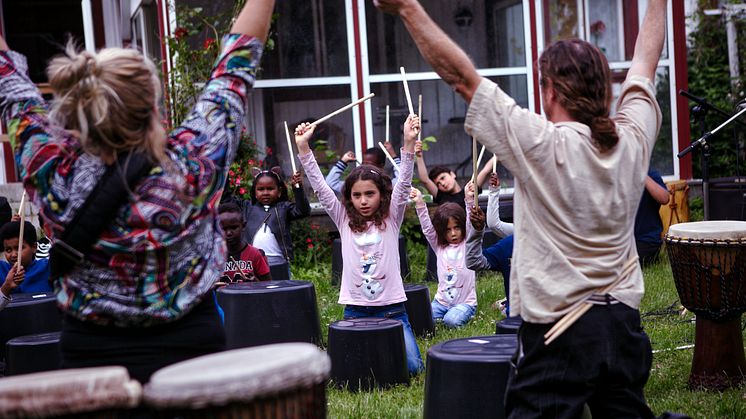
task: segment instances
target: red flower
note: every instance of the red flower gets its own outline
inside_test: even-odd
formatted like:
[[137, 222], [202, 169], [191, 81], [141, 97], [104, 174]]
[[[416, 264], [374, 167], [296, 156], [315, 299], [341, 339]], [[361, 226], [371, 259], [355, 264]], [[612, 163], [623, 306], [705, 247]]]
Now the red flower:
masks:
[[188, 35], [188, 31], [184, 28], [179, 27], [178, 29], [177, 27], [173, 34], [176, 39], [179, 40], [187, 36]]
[[233, 170], [229, 170], [228, 175], [232, 177], [235, 176], [235, 172]]
[[249, 159], [251, 160], [248, 160], [248, 164], [251, 166], [252, 166], [256, 163], [255, 162], [253, 159]]
[[242, 187], [239, 189], [239, 193], [242, 195], [246, 194], [247, 191], [246, 190], [244, 187]]
[[213, 46], [216, 42], [217, 41], [213, 38], [208, 38], [204, 41], [203, 45], [203, 49], [208, 49]]
[[308, 245], [308, 249], [313, 249], [314, 247], [314, 245], [309, 243]]
[[606, 28], [605, 24], [603, 21], [599, 20], [595, 22], [590, 26], [591, 33], [596, 36], [600, 36], [601, 35], [605, 32]]
[[312, 239], [311, 238], [307, 238], [306, 242], [308, 243], [312, 243]]
[[240, 178], [238, 179], [236, 179], [235, 182], [235, 186], [240, 186], [241, 182]]

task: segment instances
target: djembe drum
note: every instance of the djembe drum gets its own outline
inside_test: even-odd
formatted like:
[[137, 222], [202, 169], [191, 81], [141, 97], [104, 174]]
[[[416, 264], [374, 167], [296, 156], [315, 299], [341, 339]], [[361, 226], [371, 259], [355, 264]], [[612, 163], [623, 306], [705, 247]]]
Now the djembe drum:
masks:
[[125, 367], [112, 366], [107, 367], [61, 370], [21, 375], [0, 379], [0, 417], [64, 417], [87, 418], [128, 418], [133, 416], [134, 410], [140, 403], [142, 392], [140, 384], [130, 378]]
[[331, 367], [329, 357], [314, 345], [307, 343], [283, 343], [233, 350], [204, 356], [168, 366], [156, 372], [144, 389], [144, 399], [155, 411], [155, 417], [172, 418], [265, 418], [269, 419], [290, 418], [326, 418], [326, 387]]
[[689, 383], [690, 387], [720, 390], [740, 384], [746, 376], [746, 361], [741, 330], [741, 315], [746, 309], [746, 222], [736, 221], [706, 221], [672, 225], [666, 237], [667, 250], [677, 290], [683, 306], [697, 315], [696, 322], [695, 346]]

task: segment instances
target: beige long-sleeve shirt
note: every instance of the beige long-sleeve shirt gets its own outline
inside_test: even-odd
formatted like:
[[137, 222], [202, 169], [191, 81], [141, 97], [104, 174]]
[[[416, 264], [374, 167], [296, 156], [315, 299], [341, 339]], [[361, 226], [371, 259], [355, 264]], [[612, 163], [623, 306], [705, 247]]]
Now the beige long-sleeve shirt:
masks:
[[[651, 80], [639, 77], [632, 77], [623, 84], [614, 120], [620, 140], [613, 149], [603, 153], [592, 144], [590, 127], [576, 122], [551, 123], [542, 116], [520, 107], [493, 82], [483, 79], [470, 104], [465, 123], [465, 130], [498, 156], [501, 162], [517, 179], [514, 198], [515, 246], [512, 263], [510, 287], [511, 312], [532, 323], [550, 323], [558, 319], [597, 290], [614, 282], [626, 261], [636, 255], [633, 232], [634, 218], [643, 189], [651, 152], [661, 124], [661, 115]], [[639, 266], [609, 294], [630, 307], [638, 308], [644, 290], [642, 273]]]

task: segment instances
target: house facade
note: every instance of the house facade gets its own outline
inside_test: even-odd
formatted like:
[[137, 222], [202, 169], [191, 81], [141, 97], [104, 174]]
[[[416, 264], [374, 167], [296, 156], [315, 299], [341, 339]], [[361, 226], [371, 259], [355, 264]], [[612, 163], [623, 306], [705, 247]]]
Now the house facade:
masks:
[[[467, 107], [422, 58], [400, 20], [377, 11], [371, 1], [355, 0], [278, 1], [273, 50], [266, 53], [251, 101], [247, 125], [262, 149], [269, 147], [289, 173], [290, 167], [283, 125], [319, 117], [371, 92], [377, 94], [371, 102], [329, 120], [325, 131], [326, 147], [340, 155], [349, 149], [360, 153], [385, 139], [385, 108], [391, 106], [390, 139], [397, 146], [401, 140], [401, 126], [408, 112], [399, 67], [404, 66], [414, 102], [422, 94], [423, 135], [437, 137], [426, 157], [428, 165], [447, 165], [466, 178], [471, 174], [471, 146], [463, 127]], [[630, 64], [635, 40], [647, 6], [647, 0], [420, 0], [430, 15], [470, 56], [482, 75], [499, 83], [521, 105], [540, 113], [540, 95], [535, 64], [544, 47], [556, 39], [580, 37], [599, 46], [606, 54], [612, 70], [614, 91], [617, 95]], [[33, 57], [31, 64], [36, 82], [44, 83], [43, 66], [54, 51], [44, 45], [52, 39], [63, 43], [65, 31], [83, 40], [87, 49], [109, 46], [135, 46], [153, 58], [167, 76], [172, 57], [162, 39], [177, 28], [173, 1], [161, 0], [2, 0], [2, 29], [10, 45]], [[691, 157], [679, 160], [675, 154], [690, 142], [688, 102], [676, 92], [687, 87], [686, 44], [686, 17], [690, 2], [669, 1], [666, 44], [659, 63], [656, 91], [665, 118], [651, 164], [668, 179], [691, 178]], [[15, 181], [8, 144], [4, 142], [0, 182]], [[203, 4], [206, 11], [232, 7], [232, 1], [184, 0], [189, 5]]]

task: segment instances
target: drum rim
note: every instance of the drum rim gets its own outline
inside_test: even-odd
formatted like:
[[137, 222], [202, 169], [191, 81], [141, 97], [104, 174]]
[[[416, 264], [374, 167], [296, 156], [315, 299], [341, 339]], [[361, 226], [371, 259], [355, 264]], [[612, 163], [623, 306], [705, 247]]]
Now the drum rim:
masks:
[[[683, 240], [688, 241], [694, 240], [713, 241], [713, 242], [726, 241], [736, 242], [741, 241], [746, 241], [746, 221], [730, 220], [712, 220], [708, 221], [703, 221], [679, 223], [669, 226], [668, 230], [665, 236], [667, 241]], [[703, 231], [698, 228], [710, 226], [714, 231]], [[724, 235], [726, 232], [730, 232], [734, 235], [730, 237], [715, 237]]]
[[[6, 377], [0, 380], [0, 416], [13, 415], [33, 416], [38, 415], [49, 415], [53, 416], [108, 409], [131, 408], [139, 405], [142, 395], [142, 388], [139, 382], [131, 379], [126, 369], [120, 366], [100, 367], [49, 371]], [[64, 397], [51, 389], [69, 389]]]
[[[328, 379], [331, 369], [331, 362], [328, 356], [313, 344], [298, 342], [267, 345], [230, 350], [200, 357], [174, 364], [156, 371], [144, 388], [144, 401], [156, 408], [183, 408], [192, 409], [224, 405], [237, 402], [246, 402], [263, 397], [301, 388], [307, 388], [324, 382]], [[221, 377], [206, 368], [211, 363], [227, 362], [229, 360], [243, 362], [240, 368], [233, 368]], [[186, 377], [183, 373], [200, 370], [199, 376]], [[277, 359], [278, 355], [293, 355], [283, 359]], [[222, 364], [228, 367], [232, 365]]]
[[[234, 283], [230, 283], [216, 291], [219, 293], [228, 294], [245, 294], [248, 290], [253, 294], [267, 293], [274, 292], [278, 290], [294, 290], [310, 288], [314, 288], [313, 282], [302, 280], [274, 280], [270, 281], [253, 281]], [[289, 286], [278, 286], [274, 288], [251, 288], [243, 284], [254, 284], [258, 283], [270, 285], [273, 283], [281, 283], [292, 282], [293, 284]]]

